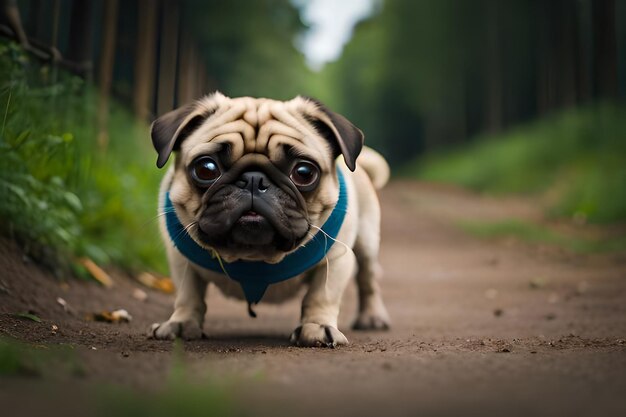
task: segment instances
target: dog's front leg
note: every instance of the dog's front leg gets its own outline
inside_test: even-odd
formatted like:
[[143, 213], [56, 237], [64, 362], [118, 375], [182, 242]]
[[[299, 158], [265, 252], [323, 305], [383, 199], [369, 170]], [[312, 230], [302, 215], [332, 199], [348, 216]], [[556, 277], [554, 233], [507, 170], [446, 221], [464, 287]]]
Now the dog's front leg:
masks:
[[291, 335], [291, 342], [298, 346], [309, 347], [333, 347], [348, 344], [348, 340], [338, 328], [337, 324], [342, 296], [347, 284], [355, 272], [355, 257], [352, 250], [342, 247], [345, 252], [339, 256], [327, 258], [319, 264], [314, 272], [308, 291], [303, 300], [302, 309], [301, 324]]
[[204, 335], [202, 330], [206, 308], [205, 297], [207, 285], [207, 281], [196, 274], [186, 260], [181, 257], [176, 257], [179, 259], [170, 259], [172, 278], [176, 288], [176, 297], [174, 307], [174, 311], [169, 320], [162, 323], [154, 323], [151, 327], [150, 336], [156, 339], [167, 339], [172, 340], [179, 337], [186, 340], [199, 339]]

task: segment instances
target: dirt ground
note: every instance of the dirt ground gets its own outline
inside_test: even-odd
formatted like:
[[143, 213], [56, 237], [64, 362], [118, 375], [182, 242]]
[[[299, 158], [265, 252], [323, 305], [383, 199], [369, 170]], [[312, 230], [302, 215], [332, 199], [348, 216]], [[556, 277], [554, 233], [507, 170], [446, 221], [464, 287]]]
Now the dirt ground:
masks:
[[[299, 300], [280, 306], [258, 305], [256, 319], [249, 318], [245, 304], [223, 298], [215, 288], [209, 294], [205, 329], [209, 339], [184, 343], [183, 361], [190, 379], [209, 377], [214, 381], [226, 381], [240, 413], [256, 415], [321, 415], [332, 416], [406, 415], [465, 416], [593, 415], [597, 416], [626, 415], [626, 255], [575, 255], [556, 248], [532, 246], [511, 240], [481, 241], [462, 232], [454, 223], [462, 220], [539, 219], [541, 211], [530, 201], [481, 197], [463, 191], [407, 182], [394, 182], [382, 192], [383, 218], [382, 262], [386, 272], [382, 290], [394, 324], [389, 332], [356, 332], [348, 329], [356, 311], [355, 285], [348, 289], [339, 325], [352, 344], [338, 349], [309, 349], [290, 347], [287, 338], [298, 322]], [[10, 241], [0, 241], [0, 335], [27, 341], [36, 346], [71, 344], [85, 367], [80, 376], [0, 377], [0, 403], [16, 415], [64, 410], [56, 407], [52, 411], [43, 400], [27, 400], [53, 381], [62, 381], [65, 404], [79, 403], [80, 386], [107, 383], [143, 390], [160, 389], [172, 369], [173, 343], [146, 339], [145, 332], [152, 322], [165, 320], [171, 312], [173, 296], [145, 288], [149, 298], [140, 302], [131, 295], [141, 284], [114, 273], [116, 285], [109, 290], [91, 282], [73, 281], [61, 283], [28, 261]], [[91, 312], [125, 307], [134, 318], [130, 324], [112, 324], [89, 321], [84, 316]], [[14, 313], [31, 310], [43, 319], [41, 323], [14, 317]], [[70, 307], [67, 313], [56, 300], [62, 297]]]

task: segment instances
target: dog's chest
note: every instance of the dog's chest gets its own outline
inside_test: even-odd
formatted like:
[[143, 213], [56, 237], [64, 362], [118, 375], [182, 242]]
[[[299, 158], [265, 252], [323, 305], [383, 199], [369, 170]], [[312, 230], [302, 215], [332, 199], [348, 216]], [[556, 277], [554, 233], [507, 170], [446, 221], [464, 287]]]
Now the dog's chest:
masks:
[[[262, 302], [275, 303], [280, 303], [296, 296], [305, 285], [309, 274], [305, 273], [278, 283], [272, 284], [268, 287], [262, 299]], [[240, 284], [232, 279], [225, 276], [202, 268], [198, 268], [199, 275], [216, 286], [225, 296], [242, 300], [246, 299]]]

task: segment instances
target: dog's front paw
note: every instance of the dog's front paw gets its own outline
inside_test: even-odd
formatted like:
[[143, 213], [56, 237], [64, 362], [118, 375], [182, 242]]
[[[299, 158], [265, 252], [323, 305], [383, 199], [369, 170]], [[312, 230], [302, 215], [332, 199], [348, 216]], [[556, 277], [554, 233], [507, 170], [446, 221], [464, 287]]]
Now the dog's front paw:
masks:
[[328, 325], [322, 325], [314, 323], [306, 323], [295, 329], [290, 338], [290, 342], [300, 347], [328, 347], [333, 348], [339, 345], [348, 345], [348, 339], [335, 327]]
[[181, 338], [185, 340], [201, 339], [204, 335], [202, 329], [198, 322], [193, 320], [179, 321], [168, 320], [168, 321], [161, 323], [153, 323], [148, 334], [150, 338], [162, 340], [173, 340], [177, 338]]

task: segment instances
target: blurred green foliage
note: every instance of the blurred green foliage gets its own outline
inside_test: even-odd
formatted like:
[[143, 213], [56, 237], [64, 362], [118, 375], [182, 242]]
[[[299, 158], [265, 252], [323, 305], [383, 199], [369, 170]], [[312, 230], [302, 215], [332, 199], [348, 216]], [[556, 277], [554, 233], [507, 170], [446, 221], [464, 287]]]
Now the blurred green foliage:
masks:
[[595, 239], [563, 234], [552, 230], [544, 225], [540, 225], [517, 219], [509, 219], [509, 220], [494, 222], [463, 222], [458, 225], [461, 229], [470, 234], [482, 238], [494, 239], [501, 238], [513, 238], [527, 243], [536, 244], [544, 244], [554, 246], [562, 247], [576, 253], [596, 253], [618, 251], [622, 251], [626, 250], [626, 236], [623, 236], [611, 239]]
[[[187, 381], [178, 381], [156, 391], [142, 391], [126, 389], [114, 386], [105, 387], [99, 396], [100, 400], [97, 408], [102, 416], [139, 417], [143, 416], [150, 417], [170, 417], [176, 415], [192, 417], [206, 417], [232, 415], [232, 402], [223, 390], [219, 389], [213, 384], [194, 384]], [[239, 411], [238, 415], [245, 415]]]
[[25, 344], [5, 338], [0, 338], [0, 375], [4, 376], [23, 375], [38, 375], [40, 372], [38, 364], [39, 360], [32, 356], [32, 349], [25, 348]]
[[[76, 383], [83, 401], [69, 403], [71, 410], [85, 414], [89, 410], [93, 410], [88, 415], [141, 417], [146, 416], [154, 417], [179, 415], [186, 416], [215, 416], [234, 415], [246, 415], [241, 406], [237, 409], [234, 403], [230, 379], [218, 381], [210, 377], [203, 377], [191, 372], [183, 359], [181, 343], [177, 341], [173, 354], [173, 364], [163, 384], [152, 390], [109, 384], [85, 384], [83, 380], [69, 382], [71, 387]], [[33, 385], [28, 393], [53, 406], [62, 406], [67, 399], [74, 401], [73, 397], [53, 397], [41, 394], [54, 391], [53, 384], [70, 376], [83, 377], [89, 372], [71, 345], [33, 345], [9, 338], [0, 337], [0, 377], [18, 378], [22, 377], [35, 378], [41, 381], [40, 385]]]
[[548, 202], [550, 214], [561, 216], [576, 216], [595, 222], [617, 222], [626, 220], [626, 168], [624, 164], [626, 121], [626, 108], [605, 104], [566, 111], [519, 127], [505, 134], [480, 136], [468, 144], [451, 151], [427, 155], [414, 161], [403, 170], [402, 174], [434, 181], [455, 183], [475, 190], [496, 193], [544, 193]]
[[137, 122], [129, 112], [119, 105], [113, 105], [109, 124], [110, 146], [104, 154], [97, 148], [95, 114], [97, 95], [81, 79], [61, 73], [57, 74], [49, 67], [34, 63], [14, 44], [0, 43], [0, 108], [2, 122], [0, 134], [0, 215], [3, 219], [1, 229], [21, 241], [32, 256], [55, 267], [64, 266], [60, 272], [66, 271], [72, 255], [87, 256], [102, 264], [115, 263], [130, 269], [149, 267], [165, 272], [165, 264], [157, 230], [156, 199], [160, 174], [154, 167], [147, 126]]
[[221, 91], [229, 96], [244, 96], [267, 97], [284, 100], [292, 98], [299, 94], [317, 95], [320, 85], [305, 64], [304, 56], [295, 47], [296, 38], [305, 28], [300, 19], [298, 10], [290, 0], [238, 0], [222, 1], [188, 0], [183, 3], [183, 18], [199, 46], [204, 59], [209, 65], [209, 74], [212, 87]]
[[[82, 80], [70, 78], [61, 83], [44, 83], [32, 89], [28, 80], [29, 72], [41, 80], [53, 77], [48, 68], [27, 70], [30, 63], [18, 47], [12, 44], [2, 43], [0, 47], [0, 111], [2, 115], [2, 123], [0, 127], [0, 193], [3, 197], [0, 201], [0, 215], [4, 220], [0, 227], [31, 245], [41, 258], [49, 258], [54, 255], [54, 249], [71, 249], [77, 246], [80, 229], [78, 218], [83, 209], [81, 201], [75, 193], [81, 162], [78, 157], [75, 136], [65, 125], [79, 125], [81, 117], [77, 112], [83, 101], [78, 93]], [[60, 103], [60, 98], [67, 98], [66, 102]]]
[[143, 416], [156, 417], [169, 417], [175, 415], [194, 417], [237, 415], [245, 415], [240, 408], [235, 414], [236, 405], [229, 382], [201, 375], [196, 372], [191, 372], [184, 359], [184, 350], [181, 340], [176, 340], [172, 354], [172, 365], [166, 383], [157, 390], [149, 391], [142, 391], [114, 386], [105, 387], [98, 396], [98, 409], [102, 416], [139, 417]]
[[[605, 99], [624, 99], [626, 95], [626, 44], [619, 41], [602, 47], [601, 40], [611, 33], [620, 41], [626, 34], [626, 2], [563, 1], [493, 0], [460, 1], [385, 0], [378, 2], [378, 11], [357, 25], [339, 60], [325, 67], [321, 75], [331, 88], [322, 91], [320, 98], [345, 115], [365, 132], [367, 143], [382, 152], [394, 167], [399, 167], [419, 154], [451, 148], [482, 134], [503, 132], [516, 126], [561, 110]], [[608, 92], [602, 89], [603, 74], [613, 74], [616, 79]], [[597, 20], [598, 8], [608, 16], [606, 22]]]
[[19, 376], [36, 377], [48, 375], [54, 372], [63, 371], [61, 372], [77, 376], [83, 376], [85, 371], [81, 363], [77, 358], [72, 349], [68, 346], [45, 346], [43, 345], [35, 346], [12, 339], [4, 337], [0, 337], [0, 376]]

